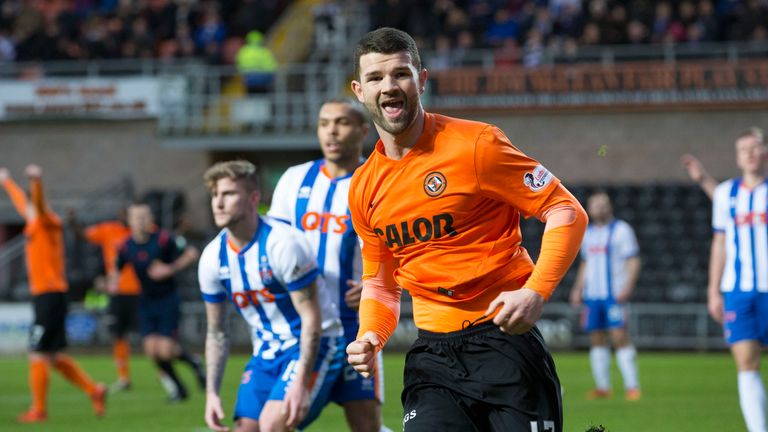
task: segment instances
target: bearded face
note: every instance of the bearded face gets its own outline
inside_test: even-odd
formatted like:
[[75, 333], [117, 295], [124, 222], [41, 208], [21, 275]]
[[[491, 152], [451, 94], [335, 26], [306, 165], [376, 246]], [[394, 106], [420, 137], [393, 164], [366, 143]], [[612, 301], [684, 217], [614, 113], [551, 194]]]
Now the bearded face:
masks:
[[391, 54], [369, 53], [360, 57], [360, 65], [361, 81], [353, 81], [353, 88], [359, 100], [363, 103], [377, 126], [384, 131], [393, 135], [401, 133], [411, 125], [421, 108], [420, 103], [420, 97], [423, 87], [423, 78], [413, 65], [410, 54], [406, 51]]

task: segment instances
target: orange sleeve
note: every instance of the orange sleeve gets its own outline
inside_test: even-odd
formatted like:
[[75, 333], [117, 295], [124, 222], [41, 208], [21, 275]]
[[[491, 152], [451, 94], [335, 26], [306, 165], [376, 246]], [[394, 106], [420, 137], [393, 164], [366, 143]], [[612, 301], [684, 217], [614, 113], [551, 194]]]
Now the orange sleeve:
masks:
[[44, 200], [42, 180], [38, 178], [34, 178], [30, 180], [30, 199], [37, 213], [38, 218], [46, 223], [58, 225], [60, 222], [55, 214], [49, 210]]
[[546, 225], [539, 256], [533, 271], [524, 287], [532, 289], [548, 300], [563, 277], [579, 252], [588, 220], [586, 213], [580, 203], [560, 184], [551, 195], [544, 209], [536, 217], [546, 221]]
[[89, 242], [95, 244], [100, 244], [104, 243], [105, 233], [104, 224], [96, 224], [86, 228], [83, 232], [85, 239]]
[[476, 143], [475, 154], [475, 171], [480, 192], [486, 196], [506, 203], [517, 209], [527, 217], [540, 214], [543, 207], [560, 182], [545, 168], [535, 160], [527, 156], [515, 147], [500, 129], [489, 125], [480, 134]]
[[373, 262], [363, 258], [363, 288], [359, 310], [360, 324], [357, 338], [361, 337], [370, 330], [378, 336], [380, 343], [377, 349], [383, 347], [394, 332], [398, 323], [400, 311], [400, 299], [402, 290], [395, 282], [393, 274], [397, 266], [396, 260], [390, 259], [384, 262]]
[[27, 199], [25, 193], [10, 177], [3, 182], [3, 186], [8, 194], [14, 207], [18, 213], [22, 218], [26, 219], [27, 215]]
[[370, 226], [366, 218], [366, 209], [365, 203], [366, 199], [360, 191], [355, 178], [353, 176], [353, 183], [350, 189], [348, 199], [350, 212], [354, 231], [359, 236], [362, 258], [375, 262], [383, 262], [389, 260], [392, 256], [391, 252], [387, 249], [385, 245]]
[[39, 178], [34, 178], [30, 180], [30, 199], [39, 217], [44, 217], [46, 213], [43, 191], [42, 182]]

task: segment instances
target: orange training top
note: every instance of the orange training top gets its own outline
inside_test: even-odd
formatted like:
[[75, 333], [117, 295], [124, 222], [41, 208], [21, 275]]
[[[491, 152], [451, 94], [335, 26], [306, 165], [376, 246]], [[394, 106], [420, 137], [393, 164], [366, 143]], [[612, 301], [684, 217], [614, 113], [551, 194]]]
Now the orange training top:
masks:
[[27, 220], [24, 232], [27, 237], [26, 252], [26, 261], [30, 290], [33, 295], [57, 292], [66, 292], [68, 288], [65, 272], [65, 258], [62, 221], [45, 203], [43, 197], [42, 184], [39, 179], [30, 180], [30, 199], [35, 208], [37, 215], [34, 219], [27, 219], [26, 209], [26, 199], [23, 191], [12, 179], [7, 179], [3, 184], [17, 210]]
[[[95, 244], [101, 247], [105, 269], [108, 274], [116, 269], [116, 264], [118, 252], [121, 246], [127, 241], [131, 234], [130, 229], [120, 221], [115, 220], [113, 221], [107, 221], [90, 226], [84, 231], [85, 238], [91, 243]], [[126, 264], [120, 271], [118, 282], [118, 290], [117, 294], [124, 295], [139, 295], [141, 288], [140, 282], [132, 265]]]
[[549, 208], [573, 199], [556, 178], [535, 160], [528, 157], [512, 145], [502, 131], [492, 125], [426, 113], [424, 130], [418, 141], [400, 161], [387, 158], [380, 140], [371, 156], [354, 174], [349, 196], [349, 204], [354, 226], [361, 240], [363, 260], [367, 262], [383, 262], [393, 257], [399, 261], [399, 267], [393, 275], [397, 284], [408, 290], [413, 298], [415, 322], [418, 328], [436, 332], [461, 330], [463, 321], [479, 319], [498, 293], [523, 287], [535, 266], [521, 244], [520, 216], [539, 216]]

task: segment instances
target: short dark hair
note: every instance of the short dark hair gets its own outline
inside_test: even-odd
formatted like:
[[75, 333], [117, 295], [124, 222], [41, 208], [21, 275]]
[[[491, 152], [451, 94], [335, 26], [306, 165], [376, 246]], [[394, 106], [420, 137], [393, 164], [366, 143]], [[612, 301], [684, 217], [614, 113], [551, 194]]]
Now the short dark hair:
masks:
[[328, 104], [341, 104], [349, 106], [350, 108], [361, 124], [365, 124], [369, 123], [369, 117], [367, 112], [361, 103], [354, 99], [350, 97], [338, 97], [325, 100], [321, 106]]
[[360, 58], [364, 55], [369, 53], [390, 54], [406, 51], [410, 54], [413, 66], [419, 71], [422, 69], [421, 61], [417, 45], [413, 38], [406, 32], [390, 27], [383, 27], [370, 32], [363, 36], [357, 44], [355, 50], [355, 75], [356, 79], [360, 79]]
[[145, 207], [148, 209], [151, 216], [154, 220], [158, 220], [155, 217], [155, 213], [154, 208], [152, 204], [149, 199], [145, 198], [141, 198], [139, 199], [135, 199], [130, 202], [125, 209], [126, 213], [125, 214], [127, 219], [128, 213], [133, 209], [134, 211], [138, 208]]
[[248, 161], [244, 160], [233, 160], [229, 161], [219, 162], [210, 167], [204, 174], [204, 181], [209, 190], [213, 191], [217, 181], [222, 178], [228, 178], [234, 181], [244, 181], [247, 190], [252, 191], [256, 191], [260, 189], [259, 173], [255, 165]]
[[605, 195], [609, 197], [610, 200], [610, 194], [609, 194], [607, 189], [600, 187], [591, 191], [588, 196], [590, 198], [594, 196], [601, 195]]
[[150, 208], [151, 209], [152, 208], [152, 204], [148, 199], [144, 198], [139, 198], [141, 199], [134, 199], [129, 202], [126, 206], [125, 208], [146, 206]]
[[764, 133], [762, 129], [758, 127], [750, 127], [749, 129], [741, 133], [737, 138], [737, 140], [747, 137], [751, 136], [757, 138], [760, 143], [764, 143]]

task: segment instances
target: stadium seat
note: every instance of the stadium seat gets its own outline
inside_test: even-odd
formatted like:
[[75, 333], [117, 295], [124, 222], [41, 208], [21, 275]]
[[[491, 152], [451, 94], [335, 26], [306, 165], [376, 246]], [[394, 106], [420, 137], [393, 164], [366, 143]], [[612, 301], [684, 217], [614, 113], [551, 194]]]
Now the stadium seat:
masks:
[[[711, 238], [710, 213], [711, 202], [696, 186], [685, 184], [649, 184], [645, 185], [622, 185], [603, 187], [612, 199], [616, 216], [632, 224], [637, 236], [643, 265], [634, 296], [633, 302], [678, 302], [705, 301], [709, 250]], [[522, 222], [524, 245], [535, 259], [538, 254], [543, 226], [538, 221], [529, 219]], [[553, 296], [553, 301], [568, 301], [568, 293], [573, 284], [578, 263], [578, 258]], [[599, 188], [593, 185], [568, 185], [570, 191], [585, 205], [588, 195]]]

